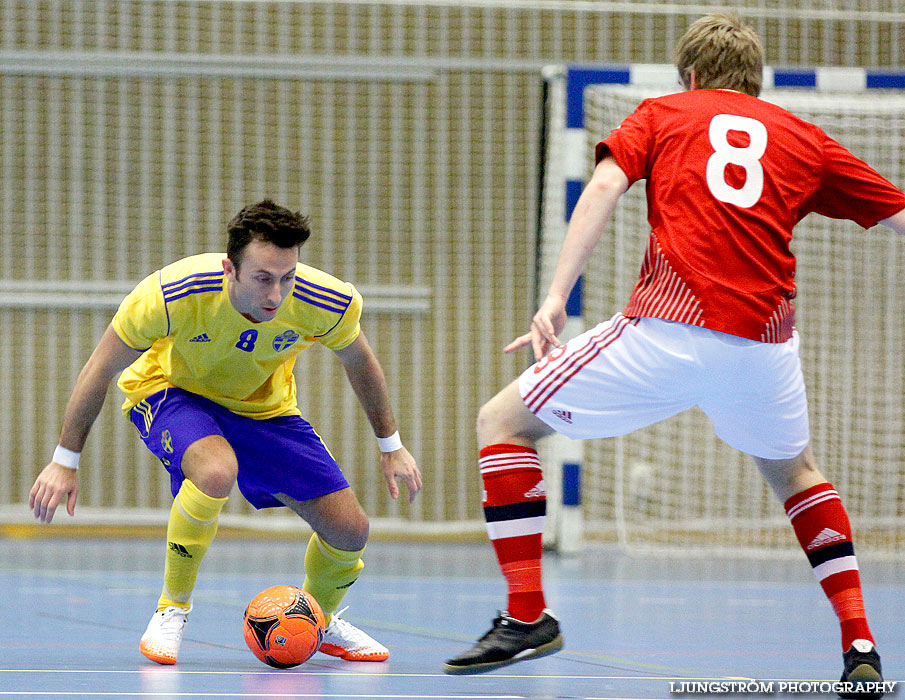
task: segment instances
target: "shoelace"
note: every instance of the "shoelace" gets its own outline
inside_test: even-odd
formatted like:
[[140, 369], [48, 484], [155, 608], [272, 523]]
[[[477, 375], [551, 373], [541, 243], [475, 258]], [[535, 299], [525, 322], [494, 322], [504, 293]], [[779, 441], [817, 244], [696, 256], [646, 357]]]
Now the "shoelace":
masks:
[[510, 626], [507, 619], [508, 613], [504, 611], [499, 611], [497, 617], [493, 620], [491, 629], [486, 632], [477, 642], [482, 642], [491, 637], [501, 629], [508, 629]]
[[184, 626], [187, 613], [180, 608], [174, 607], [170, 607], [158, 613], [161, 617], [158, 626], [158, 630], [161, 637], [168, 643], [173, 645], [177, 643]]
[[326, 630], [326, 634], [340, 638], [345, 642], [354, 645], [354, 647], [366, 646], [371, 643], [370, 638], [363, 632], [350, 623], [347, 622], [339, 617], [348, 609], [348, 605], [337, 612], [333, 613], [331, 621]]

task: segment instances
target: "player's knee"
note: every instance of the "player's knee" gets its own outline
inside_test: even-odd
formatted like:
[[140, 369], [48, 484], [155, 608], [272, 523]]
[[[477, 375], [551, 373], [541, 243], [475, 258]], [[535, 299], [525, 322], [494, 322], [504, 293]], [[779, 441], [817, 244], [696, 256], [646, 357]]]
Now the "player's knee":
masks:
[[478, 413], [476, 427], [480, 447], [492, 444], [511, 442], [520, 438], [535, 439], [549, 431], [544, 424], [526, 409], [519, 392], [518, 382], [514, 381], [498, 393], [481, 407]]
[[364, 548], [367, 543], [369, 535], [369, 520], [365, 513], [361, 510], [350, 514], [334, 527], [327, 540], [332, 545], [340, 549], [351, 551], [356, 551]]
[[193, 482], [204, 493], [215, 498], [224, 498], [228, 495], [236, 481], [238, 472], [238, 462], [232, 447], [220, 436], [207, 436], [192, 443], [183, 454], [181, 464], [183, 474]]
[[237, 479], [238, 465], [235, 459], [222, 459], [204, 465], [202, 469], [196, 469], [194, 474], [190, 477], [195, 485], [205, 494], [214, 498], [223, 498], [228, 496]]
[[369, 521], [366, 515], [362, 512], [359, 518], [358, 517], [350, 534], [352, 539], [351, 546], [348, 548], [353, 551], [364, 548], [369, 538]]
[[512, 442], [517, 438], [532, 437], [534, 432], [530, 424], [523, 424], [521, 412], [521, 405], [512, 405], [505, 395], [498, 395], [482, 406], [478, 413], [476, 428], [479, 445], [482, 447], [493, 444]]
[[811, 449], [808, 447], [794, 458], [773, 460], [755, 457], [755, 461], [762, 475], [780, 500], [784, 501], [793, 496], [826, 480], [818, 468]]
[[494, 401], [487, 402], [479, 409], [476, 422], [476, 428], [479, 444], [483, 446], [497, 442], [494, 438], [500, 431], [499, 419], [499, 415], [494, 406]]

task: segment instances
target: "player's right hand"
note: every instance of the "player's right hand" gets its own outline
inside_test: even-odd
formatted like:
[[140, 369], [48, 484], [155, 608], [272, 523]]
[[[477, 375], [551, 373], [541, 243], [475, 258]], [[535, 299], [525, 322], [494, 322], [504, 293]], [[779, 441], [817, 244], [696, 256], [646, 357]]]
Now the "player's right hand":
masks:
[[530, 331], [514, 340], [503, 349], [506, 354], [530, 344], [534, 353], [535, 361], [540, 361], [552, 347], [559, 348], [563, 345], [558, 336], [564, 327], [567, 318], [565, 300], [554, 296], [548, 296], [536, 313], [533, 318]]
[[381, 452], [381, 468], [384, 473], [390, 495], [394, 499], [398, 498], [400, 491], [396, 479], [401, 480], [409, 490], [409, 503], [412, 503], [422, 488], [422, 475], [413, 457], [403, 445], [398, 449], [391, 452]]
[[51, 462], [42, 470], [31, 489], [29, 497], [29, 505], [33, 510], [36, 519], [46, 523], [50, 523], [59, 504], [65, 499], [69, 515], [73, 517], [79, 490], [78, 474], [77, 470], [65, 467], [55, 462]]

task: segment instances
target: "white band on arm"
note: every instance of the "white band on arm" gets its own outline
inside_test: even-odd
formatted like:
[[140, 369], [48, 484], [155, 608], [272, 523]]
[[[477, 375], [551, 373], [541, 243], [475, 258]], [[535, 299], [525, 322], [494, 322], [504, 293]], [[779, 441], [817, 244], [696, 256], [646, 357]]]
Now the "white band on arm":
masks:
[[383, 438], [379, 437], [377, 439], [380, 451], [384, 453], [396, 451], [402, 447], [402, 442], [398, 430], [391, 435]]
[[58, 444], [53, 453], [52, 461], [66, 467], [77, 470], [80, 456], [80, 452], [76, 452], [68, 449]]

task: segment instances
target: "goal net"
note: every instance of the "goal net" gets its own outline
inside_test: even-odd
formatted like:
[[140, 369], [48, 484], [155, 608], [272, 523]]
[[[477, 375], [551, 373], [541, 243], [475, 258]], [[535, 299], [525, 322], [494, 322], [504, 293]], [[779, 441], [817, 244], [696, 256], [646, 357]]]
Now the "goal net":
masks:
[[[883, 226], [864, 231], [854, 223], [811, 215], [797, 226], [793, 246], [798, 262], [796, 324], [802, 338], [801, 355], [809, 401], [813, 448], [820, 468], [841, 494], [855, 529], [859, 553], [894, 556], [905, 550], [905, 434], [902, 408], [905, 395], [905, 299], [899, 273], [905, 258], [905, 240]], [[629, 549], [723, 552], [798, 550], [781, 504], [766, 487], [751, 458], [723, 444], [714, 434], [710, 421], [699, 409], [695, 409], [622, 438], [587, 442], [584, 455], [583, 494], [586, 537], [615, 538]], [[817, 124], [895, 183], [905, 184], [905, 97], [889, 94], [842, 94], [775, 90], [761, 96]], [[599, 322], [624, 307], [637, 276], [649, 232], [643, 183], [634, 185], [621, 200], [613, 222], [585, 271], [583, 288], [585, 325]], [[585, 90], [583, 145], [586, 176], [593, 166], [593, 147], [644, 99], [658, 93], [641, 87], [595, 86]]]

